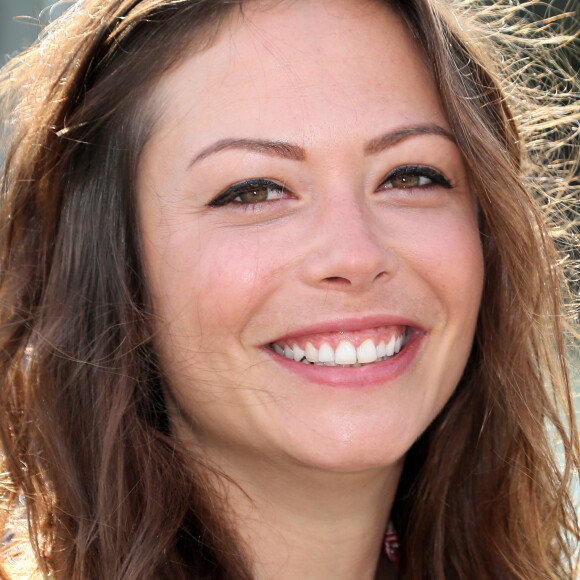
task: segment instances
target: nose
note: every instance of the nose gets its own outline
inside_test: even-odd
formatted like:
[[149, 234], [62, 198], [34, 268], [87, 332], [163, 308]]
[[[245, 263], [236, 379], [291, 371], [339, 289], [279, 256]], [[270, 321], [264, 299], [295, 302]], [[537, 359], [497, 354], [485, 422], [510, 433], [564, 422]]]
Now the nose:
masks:
[[372, 213], [372, 208], [364, 207], [364, 202], [337, 200], [317, 213], [310, 250], [303, 266], [303, 275], [307, 284], [344, 291], [368, 290], [379, 280], [386, 279], [393, 275], [398, 265], [398, 258], [396, 253], [387, 243], [386, 231], [381, 231], [382, 224]]

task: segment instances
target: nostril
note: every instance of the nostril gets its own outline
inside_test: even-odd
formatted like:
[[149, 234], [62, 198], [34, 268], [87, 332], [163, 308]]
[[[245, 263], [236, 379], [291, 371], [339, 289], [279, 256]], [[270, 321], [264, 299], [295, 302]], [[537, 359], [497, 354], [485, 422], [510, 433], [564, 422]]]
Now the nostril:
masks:
[[334, 277], [328, 277], [323, 280], [327, 282], [334, 284], [338, 284], [348, 286], [346, 285], [351, 285], [351, 281], [346, 278], [337, 276], [332, 276]]
[[[323, 281], [333, 285], [339, 285], [348, 286], [352, 285], [353, 282], [349, 279], [345, 277], [337, 276], [325, 277]], [[387, 272], [381, 271], [375, 276], [375, 280], [388, 276]]]

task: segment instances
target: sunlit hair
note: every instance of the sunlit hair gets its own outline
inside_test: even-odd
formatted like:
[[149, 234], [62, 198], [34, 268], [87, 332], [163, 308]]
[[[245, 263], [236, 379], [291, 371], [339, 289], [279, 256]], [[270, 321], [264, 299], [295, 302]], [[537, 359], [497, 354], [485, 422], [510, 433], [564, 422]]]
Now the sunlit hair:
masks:
[[[152, 324], [142, 269], [135, 197], [136, 175], [140, 153], [157, 120], [148, 99], [155, 82], [182, 58], [208, 46], [231, 10], [243, 11], [243, 0], [81, 0], [44, 32], [37, 45], [5, 66], [0, 81], [7, 147], [0, 200], [0, 432], [5, 464], [0, 500], [7, 515], [21, 497], [27, 511], [30, 540], [40, 570], [58, 580], [119, 579], [251, 579], [252, 561], [239, 541], [219, 489], [209, 484], [208, 469], [199, 458], [191, 458], [170, 433], [163, 396], [164, 377], [151, 346]], [[572, 579], [579, 529], [571, 492], [579, 467], [578, 444], [566, 357], [574, 335], [575, 201], [580, 189], [571, 159], [578, 159], [579, 83], [556, 62], [557, 46], [572, 40], [558, 33], [558, 20], [534, 26], [529, 12], [511, 2], [486, 8], [474, 1], [453, 2], [453, 11], [436, 0], [392, 0], [423, 50], [479, 201], [481, 236], [485, 260], [485, 287], [474, 347], [461, 382], [444, 410], [409, 452], [392, 515], [402, 541], [401, 579]]]

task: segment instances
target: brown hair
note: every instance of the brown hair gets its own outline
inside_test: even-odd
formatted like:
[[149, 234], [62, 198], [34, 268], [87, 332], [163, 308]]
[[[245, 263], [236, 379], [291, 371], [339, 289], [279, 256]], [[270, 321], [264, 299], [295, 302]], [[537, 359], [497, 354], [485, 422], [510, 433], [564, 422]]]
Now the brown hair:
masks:
[[[206, 465], [187, 456], [170, 433], [164, 404], [163, 375], [151, 346], [151, 323], [143, 280], [134, 187], [139, 156], [154, 121], [146, 99], [154, 83], [185, 54], [205, 48], [230, 10], [243, 8], [242, 0], [81, 0], [44, 32], [37, 45], [4, 68], [0, 86], [5, 105], [9, 148], [2, 180], [0, 238], [0, 432], [6, 467], [2, 499], [7, 509], [20, 493], [25, 499], [31, 537], [41, 571], [58, 579], [120, 578], [125, 579], [251, 579], [251, 564], [236, 538], [218, 490], [208, 482]], [[531, 86], [505, 51], [530, 53], [532, 25], [520, 23], [509, 37], [502, 36], [502, 27], [526, 16], [516, 7], [480, 9], [472, 0], [452, 14], [433, 0], [392, 0], [425, 52], [479, 200], [485, 267], [485, 288], [474, 348], [460, 384], [445, 409], [409, 452], [392, 515], [401, 537], [402, 579], [482, 578], [535, 579], [572, 577], [574, 553], [580, 535], [570, 490], [579, 465], [577, 436], [566, 361], [566, 309], [571, 307], [564, 274], [572, 278], [574, 261], [562, 259], [573, 231], [562, 228], [571, 221], [572, 168], [556, 161], [560, 142], [576, 148], [568, 132], [580, 113], [577, 96], [569, 92], [558, 101], [545, 91], [566, 80], [555, 72]], [[565, 452], [560, 466], [551, 435], [557, 436]], [[487, 25], [479, 36], [471, 12]], [[528, 55], [521, 64], [531, 70], [538, 62]], [[545, 92], [543, 108], [530, 99]], [[501, 55], [500, 78], [491, 62]]]

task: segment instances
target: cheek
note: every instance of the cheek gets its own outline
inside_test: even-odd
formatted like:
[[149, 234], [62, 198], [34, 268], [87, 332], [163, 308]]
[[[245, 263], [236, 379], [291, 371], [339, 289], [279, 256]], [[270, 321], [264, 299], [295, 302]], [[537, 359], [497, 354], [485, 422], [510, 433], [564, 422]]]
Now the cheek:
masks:
[[441, 220], [432, 219], [413, 228], [411, 253], [418, 270], [422, 272], [425, 279], [429, 280], [432, 288], [453, 312], [468, 316], [470, 320], [475, 317], [479, 308], [483, 283], [483, 257], [479, 232], [473, 212], [461, 212], [456, 215], [452, 213]]
[[284, 270], [284, 258], [271, 242], [254, 231], [245, 235], [218, 229], [198, 228], [190, 226], [156, 238], [163, 241], [156, 244], [145, 244], [146, 260], [151, 277], [156, 311], [167, 325], [170, 333], [181, 336], [187, 336], [193, 347], [208, 349], [211, 342], [239, 336], [253, 313], [264, 305], [280, 277], [279, 273]]
[[275, 252], [265, 239], [259, 235], [223, 235], [215, 234], [210, 236], [205, 247], [201, 249], [197, 279], [192, 281], [192, 290], [197, 293], [197, 299], [201, 310], [210, 313], [213, 320], [218, 319], [224, 333], [240, 331], [256, 311], [263, 307], [276, 284], [278, 274], [283, 268], [283, 258]]

